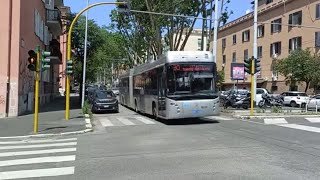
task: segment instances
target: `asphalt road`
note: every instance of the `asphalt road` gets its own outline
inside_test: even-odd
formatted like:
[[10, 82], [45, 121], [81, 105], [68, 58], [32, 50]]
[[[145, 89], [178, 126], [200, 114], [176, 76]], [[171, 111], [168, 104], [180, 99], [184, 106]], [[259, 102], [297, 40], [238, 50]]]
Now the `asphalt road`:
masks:
[[[119, 114], [100, 114], [94, 115], [94, 133], [62, 138], [75, 138], [63, 140], [70, 144], [62, 143], [76, 148], [67, 154], [71, 158], [75, 157], [75, 161], [65, 162], [57, 162], [53, 165], [61, 176], [41, 179], [66, 179], [125, 180], [129, 179], [138, 180], [179, 179], [183, 180], [194, 179], [255, 179], [319, 179], [320, 165], [320, 135], [317, 131], [317, 125], [312, 128], [293, 128], [287, 125], [295, 124], [299, 125], [310, 126], [320, 120], [308, 120], [309, 124], [305, 123], [305, 119], [299, 119], [271, 120], [265, 119], [245, 121], [237, 119], [233, 120], [227, 117], [211, 118], [207, 121], [201, 120], [184, 120], [168, 123], [156, 121], [147, 117], [138, 114], [122, 107]], [[16, 170], [24, 169], [23, 165], [22, 166], [4, 167], [4, 170]], [[28, 166], [38, 168], [53, 167], [46, 164], [35, 166]], [[68, 175], [62, 175], [66, 171]], [[59, 169], [67, 167], [69, 169]]]
[[[139, 180], [162, 179], [257, 179], [318, 179], [320, 167], [320, 134], [312, 132], [266, 124], [254, 121], [250, 122], [235, 120], [228, 120], [228, 118], [219, 118], [219, 120], [203, 121], [199, 120], [195, 121], [190, 120], [167, 124], [150, 119], [122, 107], [119, 114], [101, 114], [95, 115], [96, 132], [78, 137], [78, 147], [75, 172], [75, 179], [135, 179]], [[150, 120], [149, 125], [136, 119], [140, 117]]]

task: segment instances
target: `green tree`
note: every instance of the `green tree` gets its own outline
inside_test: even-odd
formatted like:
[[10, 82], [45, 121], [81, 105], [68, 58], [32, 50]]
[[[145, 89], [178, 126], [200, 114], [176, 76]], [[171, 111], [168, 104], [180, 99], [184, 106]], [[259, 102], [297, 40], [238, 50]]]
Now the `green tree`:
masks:
[[[147, 51], [149, 56], [152, 55], [157, 56], [163, 53], [164, 47], [168, 47], [169, 50], [183, 50], [191, 34], [196, 21], [196, 19], [192, 19], [186, 18], [147, 14], [138, 12], [133, 12], [130, 14], [123, 14], [113, 11], [111, 16], [113, 24], [113, 28], [121, 33], [128, 42], [126, 43], [130, 58], [134, 61], [139, 63], [145, 61]], [[131, 5], [132, 9], [142, 11], [149, 11], [161, 13], [178, 14], [188, 16], [194, 16], [198, 17], [202, 12], [204, 18], [208, 16], [206, 12], [213, 13], [214, 7], [207, 10], [207, 8], [211, 1], [207, 0], [184, 0], [182, 4], [180, 0], [144, 0], [143, 2], [140, 0], [132, 0]], [[230, 0], [222, 0], [223, 5], [220, 10], [221, 14], [220, 23], [225, 23], [229, 17], [230, 13], [226, 7]]]
[[224, 70], [221, 70], [217, 71], [217, 85], [221, 86], [224, 81], [225, 83], [225, 74]]
[[310, 50], [308, 49], [302, 50], [301, 48], [290, 53], [290, 55], [286, 58], [279, 60], [278, 61], [275, 65], [275, 69], [282, 75], [287, 79], [285, 80], [291, 84], [291, 85], [296, 83], [303, 82], [306, 84], [305, 91], [305, 93], [308, 89], [311, 82], [318, 84], [320, 77], [320, 63], [319, 58], [316, 54], [312, 54]]

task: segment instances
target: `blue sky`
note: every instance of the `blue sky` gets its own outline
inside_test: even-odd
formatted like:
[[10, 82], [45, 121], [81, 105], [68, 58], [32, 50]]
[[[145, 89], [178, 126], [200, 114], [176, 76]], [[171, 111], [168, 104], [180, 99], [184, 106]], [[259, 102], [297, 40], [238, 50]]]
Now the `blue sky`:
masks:
[[[110, 21], [109, 15], [110, 15], [111, 10], [115, 8], [115, 6], [113, 5], [106, 5], [102, 6], [98, 6], [93, 8], [94, 9], [89, 10], [89, 19], [93, 19], [100, 25], [109, 25]], [[229, 6], [229, 10], [233, 10], [234, 14], [230, 17], [229, 21], [231, 21], [245, 14], [246, 10], [251, 8], [251, 4], [249, 3], [253, 0], [231, 0], [231, 2]], [[65, 5], [70, 7], [72, 12], [78, 12], [82, 9], [86, 7], [86, 1], [88, 0], [64, 0]], [[113, 2], [116, 0], [89, 0], [89, 4], [91, 4], [99, 2]], [[201, 27], [201, 23], [197, 21], [195, 28], [197, 28]]]

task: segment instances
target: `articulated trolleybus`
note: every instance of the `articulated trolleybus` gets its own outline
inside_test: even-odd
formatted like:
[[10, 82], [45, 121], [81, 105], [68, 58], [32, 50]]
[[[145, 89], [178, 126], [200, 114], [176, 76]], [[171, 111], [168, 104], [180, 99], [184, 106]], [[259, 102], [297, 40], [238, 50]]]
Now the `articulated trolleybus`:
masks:
[[152, 115], [156, 118], [169, 119], [194, 118], [216, 115], [220, 114], [219, 97], [217, 93], [216, 82], [216, 73], [217, 75], [216, 65], [213, 60], [213, 56], [210, 52], [202, 51], [170, 51], [160, 57], [155, 61], [146, 63], [133, 68], [120, 76], [119, 90], [120, 94], [119, 96], [121, 104], [131, 108], [138, 112], [144, 113]]

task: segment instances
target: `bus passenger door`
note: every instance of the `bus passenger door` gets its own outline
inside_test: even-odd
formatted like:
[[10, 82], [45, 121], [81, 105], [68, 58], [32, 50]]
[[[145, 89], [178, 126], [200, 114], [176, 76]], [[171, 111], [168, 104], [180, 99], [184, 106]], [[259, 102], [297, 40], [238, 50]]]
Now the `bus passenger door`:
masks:
[[[139, 97], [140, 99], [139, 98], [140, 111], [144, 112], [146, 111], [145, 108], [145, 83], [143, 83], [142, 88], [140, 90]], [[145, 82], [145, 75], [143, 72], [142, 76], [143, 82]]]
[[161, 70], [158, 74], [158, 79], [157, 77], [158, 83], [158, 114], [163, 117], [167, 116], [166, 115], [166, 109], [165, 92], [166, 89], [165, 84], [166, 84], [165, 81], [165, 72], [164, 72]]

